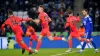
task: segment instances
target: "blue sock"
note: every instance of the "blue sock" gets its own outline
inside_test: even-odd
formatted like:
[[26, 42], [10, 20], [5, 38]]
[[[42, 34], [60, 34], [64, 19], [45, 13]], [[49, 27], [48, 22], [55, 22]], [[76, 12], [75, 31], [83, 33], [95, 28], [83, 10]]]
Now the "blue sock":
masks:
[[96, 45], [93, 40], [91, 42], [94, 48], [97, 49]]
[[86, 42], [84, 41], [82, 48], [83, 51], [86, 45]]

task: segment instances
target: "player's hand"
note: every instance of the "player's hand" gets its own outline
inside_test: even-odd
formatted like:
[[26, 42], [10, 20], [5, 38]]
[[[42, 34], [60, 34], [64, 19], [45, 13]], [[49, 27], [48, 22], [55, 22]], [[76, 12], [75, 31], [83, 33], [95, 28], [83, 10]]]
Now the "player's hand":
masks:
[[31, 20], [34, 22], [35, 22], [35, 20]]
[[29, 20], [32, 20], [32, 18], [29, 18]]

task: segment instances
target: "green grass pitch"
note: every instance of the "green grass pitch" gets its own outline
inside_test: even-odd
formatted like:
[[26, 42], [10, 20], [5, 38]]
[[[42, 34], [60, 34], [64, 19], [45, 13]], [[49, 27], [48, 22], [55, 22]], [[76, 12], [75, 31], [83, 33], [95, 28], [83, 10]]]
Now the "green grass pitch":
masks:
[[[64, 52], [68, 49], [64, 48], [41, 48], [37, 54], [28, 55], [28, 54], [27, 50], [24, 54], [21, 54], [21, 49], [13, 49], [9, 50], [11, 49], [0, 50], [0, 56], [100, 56], [100, 52], [99, 53], [94, 53], [94, 49], [84, 49], [86, 50], [82, 52], [84, 53], [79, 54], [81, 53], [78, 53], [74, 52], [80, 49], [76, 49], [74, 48], [72, 52], [68, 53], [66, 53]], [[99, 52], [100, 50], [100, 49], [99, 47]]]

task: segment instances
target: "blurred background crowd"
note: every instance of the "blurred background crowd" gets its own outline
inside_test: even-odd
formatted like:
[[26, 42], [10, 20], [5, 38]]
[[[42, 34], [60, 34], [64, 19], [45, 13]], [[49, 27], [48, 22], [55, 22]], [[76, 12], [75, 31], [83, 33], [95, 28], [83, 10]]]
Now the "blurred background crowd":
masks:
[[[68, 16], [68, 11], [72, 10], [72, 11], [74, 10], [74, 6], [73, 3], [74, 5], [74, 0], [0, 0], [0, 27], [8, 17], [8, 13], [6, 13], [10, 10], [13, 10], [14, 11], [14, 15], [21, 16], [23, 18], [25, 17], [23, 16], [29, 17], [33, 19], [39, 18], [38, 17], [37, 9], [38, 5], [44, 5], [45, 7], [45, 12], [48, 13], [49, 17], [50, 16], [52, 20], [49, 25], [50, 25], [50, 31], [52, 31], [63, 32], [64, 30], [64, 25], [66, 21], [66, 19]], [[99, 11], [100, 7], [99, 0], [85, 0], [84, 4], [84, 8], [85, 8], [89, 10], [89, 14], [92, 18], [93, 21], [94, 31], [100, 31], [100, 18], [99, 20], [100, 16], [100, 9]], [[36, 25], [35, 23], [31, 22], [30, 23], [36, 30], [36, 32], [39, 32], [41, 29], [41, 27]], [[25, 23], [22, 23], [21, 25], [24, 32], [26, 31]], [[8, 26], [6, 28], [6, 32], [8, 32], [12, 33], [12, 32]], [[1, 35], [5, 36], [5, 34], [0, 33], [0, 36], [3, 36]], [[1, 28], [0, 31], [1, 33]]]

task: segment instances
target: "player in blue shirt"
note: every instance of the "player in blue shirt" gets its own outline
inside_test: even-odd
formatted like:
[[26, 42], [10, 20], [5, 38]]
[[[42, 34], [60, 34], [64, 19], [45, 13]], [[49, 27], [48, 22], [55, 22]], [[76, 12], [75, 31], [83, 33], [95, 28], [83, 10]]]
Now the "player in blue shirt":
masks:
[[87, 41], [91, 43], [95, 49], [96, 54], [98, 52], [99, 52], [97, 48], [95, 43], [94, 42], [92, 38], [92, 32], [93, 30], [92, 19], [88, 14], [88, 10], [84, 9], [82, 12], [84, 16], [84, 17], [82, 21], [82, 25], [85, 29], [85, 34], [86, 41], [85, 41], [84, 42], [81, 50], [77, 52], [83, 53], [82, 52], [84, 49], [86, 45], [86, 42]]

